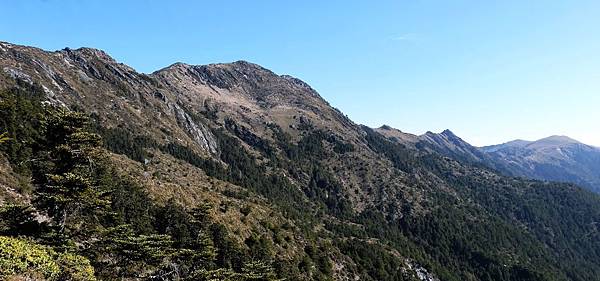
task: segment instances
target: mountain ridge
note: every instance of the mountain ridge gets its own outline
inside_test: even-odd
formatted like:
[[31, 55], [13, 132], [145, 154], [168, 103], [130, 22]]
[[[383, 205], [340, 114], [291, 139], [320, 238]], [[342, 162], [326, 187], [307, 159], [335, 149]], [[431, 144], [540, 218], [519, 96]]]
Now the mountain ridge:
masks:
[[553, 135], [535, 141], [515, 140], [496, 145], [477, 147], [471, 145], [447, 129], [439, 133], [428, 132], [419, 136], [404, 133], [389, 126], [383, 126], [376, 129], [389, 138], [402, 143], [427, 148], [431, 151], [462, 161], [483, 165], [498, 171], [506, 175], [541, 180], [567, 182], [579, 185], [600, 194], [600, 149], [580, 142], [567, 136]]
[[515, 175], [542, 180], [547, 180], [571, 182], [592, 190], [596, 192], [600, 192], [600, 149], [565, 136], [552, 136], [525, 143], [519, 143], [515, 145], [512, 143], [479, 148], [493, 157], [496, 162], [502, 162], [506, 163], [507, 171]]
[[[504, 176], [491, 169], [454, 157], [466, 152], [477, 158], [480, 152], [449, 131], [419, 137], [386, 128], [372, 129], [353, 122], [323, 99], [306, 83], [243, 63], [196, 66], [177, 64], [148, 75], [104, 58], [92, 51], [50, 52], [2, 45], [0, 52], [0, 81], [3, 106], [13, 106], [31, 96], [89, 116], [92, 129], [101, 136], [110, 164], [123, 177], [139, 185], [149, 196], [126, 201], [180, 210], [184, 214], [199, 207], [207, 211], [206, 220], [215, 227], [208, 240], [218, 253], [212, 262], [189, 265], [189, 259], [162, 261], [178, 266], [181, 276], [191, 277], [188, 267], [199, 266], [204, 270], [243, 274], [248, 268], [245, 261], [259, 261], [267, 276], [300, 280], [599, 280], [600, 240], [595, 222], [600, 220], [600, 197], [573, 185], [526, 180]], [[142, 211], [135, 219], [155, 219], [158, 226], [145, 230], [144, 235], [163, 235], [175, 242], [169, 251], [210, 249], [204, 244], [189, 246], [182, 237], [195, 225], [169, 225], [170, 219]], [[0, 155], [17, 172], [33, 155], [13, 154], [28, 134], [20, 134], [15, 123], [0, 123], [17, 142], [10, 142]], [[96, 267], [98, 278], [134, 280], [76, 247], [75, 251], [86, 255]], [[24, 181], [24, 190], [0, 176], [0, 186], [10, 186], [27, 197], [35, 197], [39, 189], [38, 183]], [[134, 260], [143, 272], [167, 274], [148, 260]], [[0, 112], [7, 115], [0, 122], [33, 122], [32, 116], [9, 115], [14, 111]], [[94, 242], [88, 237], [74, 237], [76, 246]], [[444, 156], [440, 149], [454, 153], [453, 157]], [[115, 194], [126, 192], [117, 184]], [[44, 244], [43, 237], [31, 237]]]
[[546, 137], [538, 139], [539, 140], [530, 141], [519, 139], [514, 140], [510, 141], [500, 144], [483, 146], [479, 147], [481, 150], [488, 151], [493, 150], [499, 147], [521, 147], [531, 145], [556, 146], [571, 144], [582, 144], [587, 146], [594, 147], [593, 145], [585, 144], [579, 141], [564, 135], [553, 135]]

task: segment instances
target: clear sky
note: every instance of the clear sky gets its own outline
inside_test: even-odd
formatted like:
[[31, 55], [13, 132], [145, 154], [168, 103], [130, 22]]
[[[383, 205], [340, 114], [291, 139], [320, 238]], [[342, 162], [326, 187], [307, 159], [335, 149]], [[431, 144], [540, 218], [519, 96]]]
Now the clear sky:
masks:
[[357, 122], [375, 127], [386, 124], [410, 133], [437, 132], [447, 128], [475, 145], [495, 144], [518, 138], [532, 140], [555, 134], [565, 135], [600, 147], [600, 1], [552, 0], [487, 0], [305, 1], [270, 1], [264, 0], [212, 1], [0, 0], [0, 40], [52, 50], [85, 46], [103, 49], [118, 60], [142, 72], [151, 72], [178, 61], [194, 64], [246, 60], [260, 64], [280, 74], [290, 74], [308, 82], [327, 100]]

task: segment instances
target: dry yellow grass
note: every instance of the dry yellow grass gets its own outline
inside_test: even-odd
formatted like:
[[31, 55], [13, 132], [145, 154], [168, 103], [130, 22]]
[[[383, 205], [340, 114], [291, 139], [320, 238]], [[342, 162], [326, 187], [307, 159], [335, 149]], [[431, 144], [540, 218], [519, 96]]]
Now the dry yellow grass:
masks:
[[[244, 240], [254, 234], [262, 235], [272, 242], [277, 256], [284, 259], [291, 259], [303, 253], [302, 243], [304, 239], [296, 233], [296, 229], [291, 221], [281, 216], [277, 211], [272, 209], [269, 203], [263, 198], [241, 187], [208, 176], [200, 169], [159, 151], [152, 151], [153, 157], [147, 165], [132, 160], [122, 155], [111, 154], [111, 160], [118, 167], [121, 174], [134, 179], [148, 191], [150, 196], [160, 204], [164, 203], [172, 199], [189, 208], [204, 204], [211, 205], [209, 212], [212, 221], [220, 223], [226, 227], [240, 245], [244, 245]], [[237, 194], [244, 197], [237, 198]]]

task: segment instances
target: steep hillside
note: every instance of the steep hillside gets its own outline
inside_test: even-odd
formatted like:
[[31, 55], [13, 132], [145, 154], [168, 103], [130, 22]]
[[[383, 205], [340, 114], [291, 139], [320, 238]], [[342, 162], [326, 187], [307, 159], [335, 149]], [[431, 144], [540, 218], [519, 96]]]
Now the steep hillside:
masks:
[[[2, 219], [25, 217], [31, 231], [23, 234], [18, 226], [25, 222], [14, 219], [0, 225], [1, 236], [28, 236], [34, 244], [75, 255], [83, 271], [92, 265], [97, 279], [228, 280], [418, 280], [600, 280], [600, 240], [597, 223], [600, 219], [600, 197], [572, 185], [547, 183], [504, 177], [475, 162], [482, 155], [450, 132], [414, 137], [386, 128], [374, 130], [354, 123], [328, 104], [314, 89], [296, 78], [277, 74], [247, 61], [199, 66], [177, 63], [148, 75], [116, 62], [102, 51], [87, 48], [49, 52], [34, 48], [0, 43], [1, 132], [7, 132], [10, 140], [0, 145], [6, 165], [0, 163], [2, 185], [9, 193], [0, 191], [4, 202], [20, 202], [16, 205], [3, 204]], [[89, 212], [77, 212], [67, 220], [53, 209], [57, 180], [61, 187], [73, 185], [87, 192], [70, 193], [68, 188], [61, 189], [61, 199]], [[443, 156], [442, 147], [468, 154], [474, 159], [455, 159]], [[0, 271], [0, 276], [30, 274], [25, 270]], [[61, 268], [41, 273], [50, 276]]]

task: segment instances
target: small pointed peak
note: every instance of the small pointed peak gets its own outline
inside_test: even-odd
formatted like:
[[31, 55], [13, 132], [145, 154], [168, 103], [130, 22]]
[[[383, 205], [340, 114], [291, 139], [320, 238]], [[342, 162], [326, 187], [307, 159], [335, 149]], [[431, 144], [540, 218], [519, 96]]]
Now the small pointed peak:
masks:
[[442, 135], [449, 137], [456, 137], [456, 136], [451, 130], [447, 129], [445, 129], [445, 130], [441, 132], [441, 136]]
[[390, 126], [385, 124], [381, 126], [380, 129], [387, 130], [391, 130], [395, 129]]
[[172, 66], [182, 66], [187, 67], [191, 65], [181, 62], [176, 62], [171, 65]]
[[237, 65], [250, 66], [257, 67], [257, 66], [261, 68], [263, 68], [257, 64], [249, 62], [250, 61], [242, 60], [238, 60], [231, 63], [232, 64]]

